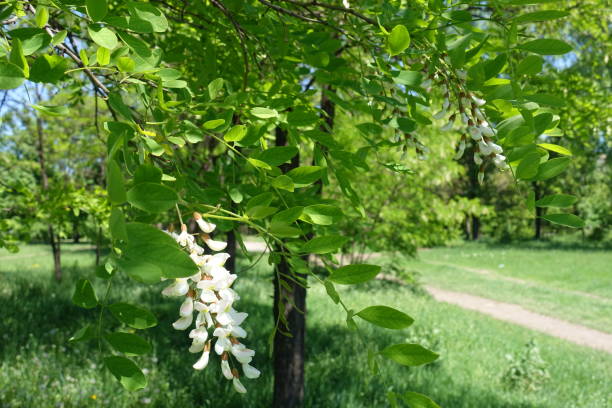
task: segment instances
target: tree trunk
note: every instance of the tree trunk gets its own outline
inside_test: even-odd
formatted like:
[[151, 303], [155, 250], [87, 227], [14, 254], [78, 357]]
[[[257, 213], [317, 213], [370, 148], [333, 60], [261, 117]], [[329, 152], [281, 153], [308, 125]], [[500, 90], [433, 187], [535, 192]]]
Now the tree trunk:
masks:
[[478, 240], [479, 236], [480, 224], [480, 220], [478, 216], [472, 215], [472, 226], [471, 230], [472, 234], [472, 240], [474, 241]]
[[[291, 280], [284, 279], [289, 288], [280, 284], [281, 275], [295, 276], [286, 258], [282, 257], [274, 277], [274, 320], [279, 322], [279, 330], [276, 331], [274, 341], [274, 381], [273, 408], [295, 408], [303, 406], [304, 394], [304, 359], [306, 327], [306, 289]], [[290, 336], [282, 333], [290, 333]], [[282, 313], [283, 317], [278, 316]]]
[[[306, 289], [288, 279], [284, 279], [287, 287], [282, 286], [280, 281], [281, 275], [295, 276], [287, 259], [283, 256], [276, 268], [273, 281], [274, 287], [274, 303], [273, 310], [274, 322], [280, 322], [274, 338], [274, 351], [273, 355], [274, 375], [273, 408], [294, 408], [303, 406], [304, 390], [304, 356], [306, 325]], [[276, 146], [283, 146], [287, 144], [287, 130], [276, 128]], [[289, 164], [282, 165], [281, 170], [285, 173], [299, 166], [299, 155], [296, 155]], [[290, 337], [282, 333], [291, 333]]]
[[80, 241], [81, 235], [80, 237], [79, 224], [79, 219], [78, 217], [74, 219], [73, 224], [73, 243], [78, 244]]
[[[542, 221], [541, 217], [543, 214], [543, 209], [540, 207], [535, 207], [534, 234], [534, 239], [539, 240], [541, 239], [542, 229]], [[539, 184], [536, 182], [533, 183], [535, 198], [536, 201], [541, 198], [541, 193]]]
[[227, 233], [227, 246], [225, 252], [231, 256], [227, 260], [225, 264], [226, 269], [231, 273], [234, 274], [236, 273], [236, 235], [234, 230], [232, 230]]
[[[38, 158], [41, 174], [41, 188], [43, 193], [47, 191], [49, 187], [46, 164], [44, 145], [44, 135], [41, 117], [37, 117], [37, 133], [38, 139], [37, 150]], [[54, 263], [54, 276], [57, 281], [60, 281], [62, 277], [61, 264], [60, 241], [59, 236], [56, 236], [54, 229], [51, 223], [48, 226], [49, 241], [52, 251]]]
[[62, 277], [61, 262], [61, 249], [60, 245], [61, 245], [59, 237], [54, 232], [53, 226], [49, 225], [48, 229], [50, 237], [50, 242], [52, 249], [54, 264], [54, 277], [57, 281], [61, 281]]

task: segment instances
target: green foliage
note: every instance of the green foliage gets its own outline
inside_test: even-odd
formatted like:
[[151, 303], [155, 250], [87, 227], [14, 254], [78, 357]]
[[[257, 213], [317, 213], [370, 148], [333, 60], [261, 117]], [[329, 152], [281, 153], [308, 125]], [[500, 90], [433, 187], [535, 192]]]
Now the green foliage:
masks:
[[521, 353], [511, 354], [506, 355], [509, 366], [502, 376], [501, 380], [504, 385], [513, 389], [519, 389], [527, 391], [535, 391], [541, 388], [550, 378], [550, 374], [548, 369], [548, 365], [541, 357], [539, 348], [534, 340], [530, 340], [524, 347]]
[[[64, 231], [69, 218], [81, 210], [68, 204], [90, 194], [95, 205], [89, 207], [99, 238], [110, 230], [110, 257], [98, 276], [110, 281], [124, 274], [141, 283], [153, 284], [163, 278], [181, 278], [193, 275], [199, 269], [169, 236], [151, 224], [183, 223], [181, 214], [199, 211], [219, 225], [218, 231], [238, 233], [241, 225], [257, 232], [271, 250], [270, 263], [284, 259], [292, 265], [292, 280], [299, 271], [322, 283], [332, 300], [345, 308], [347, 325], [354, 326], [353, 313], [330, 283], [353, 284], [373, 279], [379, 269], [358, 263], [336, 269], [332, 254], [341, 250], [413, 250], [419, 245], [441, 243], [456, 237], [467, 218], [485, 215], [488, 209], [475, 199], [487, 165], [509, 165], [517, 180], [547, 182], [569, 168], [568, 148], [536, 139], [562, 134], [559, 97], [537, 92], [541, 59], [525, 58], [528, 52], [543, 55], [563, 55], [574, 48], [553, 36], [543, 37], [527, 23], [555, 21], [568, 13], [551, 10], [524, 11], [511, 2], [494, 8], [476, 22], [473, 10], [459, 5], [419, 2], [406, 11], [401, 1], [363, 2], [348, 8], [317, 2], [307, 4], [221, 1], [195, 3], [183, 14], [183, 4], [88, 0], [80, 4], [8, 6], [2, 18], [14, 18], [18, 28], [5, 32], [4, 60], [0, 61], [0, 89], [13, 89], [30, 80], [54, 85], [39, 94], [35, 109], [50, 116], [70, 115], [93, 87], [95, 138], [106, 138], [106, 155], [98, 149], [94, 161], [101, 170], [92, 185], [101, 185], [106, 177], [108, 203], [101, 201], [96, 189], [75, 182], [66, 189], [59, 176], [40, 183], [41, 216]], [[453, 128], [456, 114], [462, 116], [461, 132], [487, 132], [480, 142], [507, 151], [507, 160], [497, 152], [488, 154], [465, 134], [460, 140], [474, 158], [466, 170], [446, 163], [455, 141], [441, 138], [431, 131], [452, 104], [453, 117], [445, 127]], [[143, 388], [147, 381], [135, 362], [119, 355], [105, 358], [106, 366], [128, 391]], [[432, 362], [438, 355], [413, 343], [383, 347], [381, 355], [406, 366]], [[364, 308], [357, 316], [387, 328], [407, 327], [408, 318], [400, 311]], [[319, 254], [330, 279], [325, 282], [298, 260], [310, 254]], [[545, 214], [540, 218], [577, 228], [582, 222], [575, 214]], [[426, 169], [399, 155], [425, 156], [428, 149], [439, 154]], [[470, 178], [468, 193], [456, 195], [451, 186], [465, 174]], [[91, 308], [92, 302], [82, 281], [76, 303]], [[123, 353], [126, 335], [115, 333], [110, 344]], [[104, 112], [104, 135], [98, 131], [99, 101], [105, 101]], [[43, 181], [47, 178], [42, 145], [37, 155]], [[69, 163], [63, 174], [78, 174], [85, 165]], [[37, 117], [37, 127], [41, 140], [44, 124]], [[109, 305], [105, 300], [99, 306], [101, 316]], [[429, 225], [415, 234], [414, 225]], [[434, 114], [442, 104], [442, 115]]]

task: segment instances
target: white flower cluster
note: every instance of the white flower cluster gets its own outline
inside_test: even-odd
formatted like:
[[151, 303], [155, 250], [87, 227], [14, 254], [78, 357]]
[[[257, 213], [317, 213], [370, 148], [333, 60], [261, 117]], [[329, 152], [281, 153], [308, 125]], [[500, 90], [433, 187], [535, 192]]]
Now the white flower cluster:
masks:
[[[201, 357], [192, 367], [197, 370], [203, 370], [208, 364], [212, 347], [221, 360], [221, 367], [224, 377], [233, 382], [234, 389], [240, 393], [245, 393], [246, 389], [240, 381], [237, 365], [241, 365], [244, 375], [248, 378], [258, 378], [261, 372], [249, 364], [256, 352], [247, 348], [238, 340], [247, 336], [246, 331], [240, 326], [248, 314], [237, 312], [232, 306], [240, 297], [231, 287], [237, 276], [223, 267], [230, 255], [222, 252], [228, 243], [211, 239], [210, 235], [217, 226], [204, 220], [200, 214], [196, 212], [193, 217], [204, 234], [200, 234], [206, 246], [217, 253], [212, 255], [204, 254], [204, 248], [198, 245], [194, 235], [188, 233], [186, 225], [182, 224], [180, 234], [169, 232], [179, 245], [189, 251], [190, 256], [200, 269], [196, 274], [187, 278], [180, 278], [162, 291], [163, 296], [185, 297], [180, 308], [180, 317], [172, 326], [177, 330], [185, 330], [191, 327], [194, 322], [194, 311], [196, 312], [195, 327], [188, 333], [193, 342], [188, 350], [192, 353], [202, 353]], [[209, 330], [213, 330], [210, 337]]]
[[[453, 129], [456, 120], [459, 116], [463, 125], [467, 127], [467, 132], [462, 135], [458, 148], [456, 159], [461, 158], [469, 141], [473, 142], [474, 152], [473, 161], [479, 166], [478, 179], [481, 184], [484, 179], [485, 160], [490, 159], [496, 167], [502, 170], [508, 168], [502, 147], [492, 141], [497, 131], [487, 122], [486, 117], [481, 108], [487, 101], [477, 97], [470, 92], [461, 90], [456, 93], [459, 111], [452, 112], [447, 123], [440, 130], [447, 131]], [[433, 116], [436, 120], [444, 118], [451, 112], [450, 90], [448, 86], [449, 80], [436, 72], [421, 85], [429, 87], [435, 82], [441, 87], [444, 97], [442, 109]], [[465, 89], [462, 83], [466, 78], [466, 71], [458, 70], [457, 75], [459, 89]]]

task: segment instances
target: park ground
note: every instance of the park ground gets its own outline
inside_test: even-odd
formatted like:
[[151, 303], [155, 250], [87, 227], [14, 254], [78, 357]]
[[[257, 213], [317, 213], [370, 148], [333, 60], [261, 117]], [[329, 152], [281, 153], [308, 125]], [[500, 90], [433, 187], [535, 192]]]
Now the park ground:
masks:
[[[308, 295], [308, 311], [306, 407], [386, 407], [386, 392], [416, 391], [429, 395], [443, 407], [483, 408], [488, 407], [584, 407], [603, 408], [611, 406], [612, 354], [584, 346], [435, 299], [420, 288], [376, 280], [360, 287], [338, 288], [348, 306], [356, 310], [369, 305], [382, 304], [398, 308], [416, 319], [415, 324], [406, 330], [393, 332], [361, 323], [359, 333], [347, 330], [343, 312], [328, 298], [323, 288], [314, 283]], [[268, 340], [273, 323], [271, 315], [271, 274], [265, 263], [241, 273], [235, 287], [242, 297], [238, 309], [250, 313], [245, 326], [249, 333], [246, 343], [258, 351], [254, 364], [263, 371], [260, 380], [245, 380], [249, 392], [246, 397], [236, 395], [222, 378], [216, 363], [197, 373], [190, 366], [198, 358], [188, 353], [187, 334], [174, 331], [170, 325], [176, 318], [178, 306], [173, 299], [162, 299], [159, 293], [164, 284], [147, 288], [125, 279], [116, 279], [111, 299], [146, 305], [158, 316], [159, 325], [143, 334], [152, 340], [155, 352], [139, 360], [150, 376], [147, 389], [127, 394], [101, 365], [97, 342], [72, 344], [67, 341], [77, 329], [97, 318], [96, 312], [77, 308], [69, 301], [76, 278], [93, 276], [94, 254], [88, 245], [64, 245], [63, 262], [66, 277], [60, 285], [51, 280], [51, 256], [45, 245], [25, 245], [18, 254], [0, 253], [0, 407], [187, 407], [267, 407], [270, 401], [272, 379]], [[612, 333], [612, 251], [574, 244], [526, 243], [518, 245], [463, 244], [453, 247], [420, 250], [415, 258], [386, 255], [370, 261], [392, 267], [403, 279], [421, 281], [424, 288], [460, 293], [516, 305], [524, 309], [608, 334]], [[374, 374], [368, 366], [367, 350], [370, 344], [380, 348], [396, 342], [413, 342], [422, 344], [441, 354], [439, 361], [424, 367], [408, 368], [381, 360], [380, 371]], [[502, 379], [512, 365], [510, 355], [515, 360], [515, 376], [523, 386], [511, 386]], [[532, 357], [522, 361], [528, 343], [538, 349], [542, 362]], [[543, 366], [548, 378], [538, 382], [538, 374]], [[113, 329], [117, 324], [107, 316], [105, 326]], [[249, 267], [246, 259], [240, 261], [241, 270]]]

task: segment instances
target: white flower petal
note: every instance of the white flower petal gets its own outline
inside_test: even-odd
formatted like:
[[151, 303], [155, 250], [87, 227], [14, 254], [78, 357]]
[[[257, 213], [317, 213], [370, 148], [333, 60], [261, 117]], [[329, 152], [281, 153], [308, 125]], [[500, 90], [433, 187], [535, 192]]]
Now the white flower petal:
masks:
[[248, 364], [243, 364], [242, 366], [244, 374], [247, 378], [252, 379], [258, 378], [261, 374], [259, 370], [252, 366]]
[[237, 391], [239, 393], [246, 393], [247, 391], [246, 389], [239, 380], [238, 378], [233, 378], [233, 386], [236, 392]]
[[173, 324], [174, 329], [179, 330], [186, 330], [192, 324], [193, 320], [193, 315], [187, 315], [189, 316], [184, 316], [179, 319], [175, 322]]
[[217, 252], [223, 250], [227, 247], [227, 243], [222, 241], [216, 241], [212, 239], [207, 235], [204, 235], [203, 239], [206, 245], [212, 250]]
[[226, 379], [230, 380], [234, 378], [234, 377], [230, 368], [228, 360], [224, 359], [222, 359], [221, 363], [221, 367], [222, 373]]
[[208, 364], [210, 351], [209, 350], [205, 350], [200, 358], [193, 366], [193, 368], [197, 370], [201, 370], [205, 368]]
[[183, 316], [191, 316], [193, 312], [194, 307], [193, 300], [191, 297], [186, 297], [186, 298], [183, 302], [180, 308], [180, 315]]
[[187, 278], [177, 278], [174, 283], [167, 287], [162, 291], [162, 295], [167, 296], [183, 296], [189, 291], [189, 286]]

